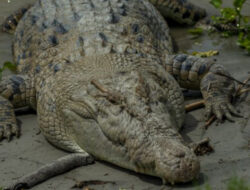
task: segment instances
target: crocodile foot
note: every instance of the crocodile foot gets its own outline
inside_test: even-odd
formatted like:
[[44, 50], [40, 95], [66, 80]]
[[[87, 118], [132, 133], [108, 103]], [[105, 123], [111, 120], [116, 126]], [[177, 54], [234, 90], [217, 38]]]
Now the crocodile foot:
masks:
[[17, 125], [15, 116], [13, 107], [11, 103], [7, 100], [2, 97], [0, 97], [0, 141], [5, 138], [9, 141], [11, 140], [12, 136], [16, 136], [19, 137], [20, 135], [20, 127]]
[[12, 136], [20, 137], [20, 129], [17, 125], [16, 123], [9, 123], [2, 125], [0, 123], [0, 141], [5, 138], [9, 141], [11, 140]]
[[215, 98], [209, 97], [211, 98], [206, 99], [205, 103], [206, 107], [206, 113], [205, 115], [207, 120], [209, 120], [213, 113], [214, 115], [215, 113], [216, 118], [221, 122], [224, 116], [230, 121], [234, 122], [235, 120], [235, 118], [231, 115], [234, 115], [238, 117], [242, 117], [241, 113], [240, 115], [239, 113], [229, 101], [226, 100], [228, 99], [221, 97], [220, 99], [219, 97]]

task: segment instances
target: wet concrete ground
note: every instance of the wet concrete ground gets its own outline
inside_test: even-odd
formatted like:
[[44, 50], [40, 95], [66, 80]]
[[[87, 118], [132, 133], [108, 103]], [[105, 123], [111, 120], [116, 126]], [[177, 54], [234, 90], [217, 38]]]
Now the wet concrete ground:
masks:
[[[225, 189], [225, 184], [231, 177], [236, 175], [250, 182], [250, 95], [240, 98], [236, 106], [244, 114], [244, 118], [238, 118], [234, 124], [227, 121], [220, 125], [212, 124], [206, 132], [202, 127], [204, 124], [203, 113], [203, 109], [198, 110], [187, 114], [187, 118], [185, 126], [181, 133], [187, 141], [197, 141], [209, 136], [215, 150], [212, 154], [200, 157], [201, 165], [201, 173], [200, 178], [196, 182], [183, 185], [171, 186], [167, 185], [163, 186], [160, 179], [148, 176], [137, 174], [105, 163], [97, 162], [93, 165], [81, 167], [47, 181], [33, 188], [34, 190], [55, 189], [66, 190], [73, 186], [75, 181], [88, 180], [96, 180], [115, 181], [116, 185], [110, 184], [92, 187], [95, 189], [110, 190], [118, 190], [122, 189], [131, 190], [191, 190], [195, 189], [206, 184], [210, 184], [213, 190], [221, 190]], [[49, 144], [39, 132], [35, 114], [25, 114], [17, 117], [22, 124], [22, 135], [20, 139], [14, 139], [9, 143], [5, 141], [0, 142], [0, 187], [8, 184], [12, 181], [23, 175], [35, 170], [41, 166], [67, 154]], [[186, 52], [190, 53], [196, 51], [219, 50], [220, 55], [215, 57], [217, 61], [225, 66], [235, 78], [242, 80], [250, 75], [250, 57], [244, 54], [244, 51], [237, 47], [235, 43], [236, 38], [225, 39], [216, 34], [210, 35], [205, 35], [197, 39], [193, 39], [187, 32], [187, 28], [173, 27], [172, 32], [181, 52]], [[35, 1], [33, 0], [11, 0], [11, 3], [7, 3], [7, 0], [0, 0], [0, 23], [2, 23], [3, 19], [19, 7]], [[11, 60], [11, 45], [12, 35], [6, 34], [0, 32], [0, 63]], [[209, 15], [217, 12], [209, 5], [208, 0], [200, 2], [192, 0], [208, 10]], [[244, 8], [245, 13], [250, 10], [250, 2], [249, 0]], [[226, 4], [230, 4], [229, 0]]]

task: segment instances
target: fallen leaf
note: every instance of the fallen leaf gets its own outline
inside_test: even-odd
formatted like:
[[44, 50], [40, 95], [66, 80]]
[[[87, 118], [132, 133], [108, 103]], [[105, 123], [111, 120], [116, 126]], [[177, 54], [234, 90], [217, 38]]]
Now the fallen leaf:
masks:
[[214, 56], [219, 54], [219, 51], [215, 50], [209, 50], [211, 51], [201, 52], [193, 52], [192, 55], [205, 58], [205, 57], [209, 57]]

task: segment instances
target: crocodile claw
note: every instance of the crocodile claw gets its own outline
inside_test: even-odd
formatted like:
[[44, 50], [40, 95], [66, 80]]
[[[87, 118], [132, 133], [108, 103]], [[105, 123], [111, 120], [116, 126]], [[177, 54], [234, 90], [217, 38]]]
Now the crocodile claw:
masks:
[[11, 141], [12, 137], [13, 136], [20, 137], [20, 129], [17, 125], [16, 123], [7, 123], [9, 124], [0, 125], [0, 141], [4, 139], [5, 138], [9, 141]]
[[208, 99], [205, 103], [206, 109], [206, 120], [207, 120], [214, 114], [219, 121], [220, 122], [222, 122], [223, 117], [224, 117], [228, 120], [232, 122], [236, 121], [234, 120], [236, 119], [232, 116], [242, 117], [241, 113], [240, 115], [239, 113], [230, 102], [224, 99], [217, 99], [213, 98], [209, 100]]

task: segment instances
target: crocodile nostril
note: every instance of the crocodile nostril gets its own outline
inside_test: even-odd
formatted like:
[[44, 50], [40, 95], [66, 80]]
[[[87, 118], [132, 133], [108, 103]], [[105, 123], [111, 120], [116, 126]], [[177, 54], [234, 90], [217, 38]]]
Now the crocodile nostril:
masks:
[[185, 152], [181, 150], [179, 150], [175, 152], [174, 155], [179, 158], [181, 158], [185, 157]]
[[179, 158], [185, 157], [185, 152], [184, 151], [180, 151], [177, 155], [179, 157], [181, 157]]

